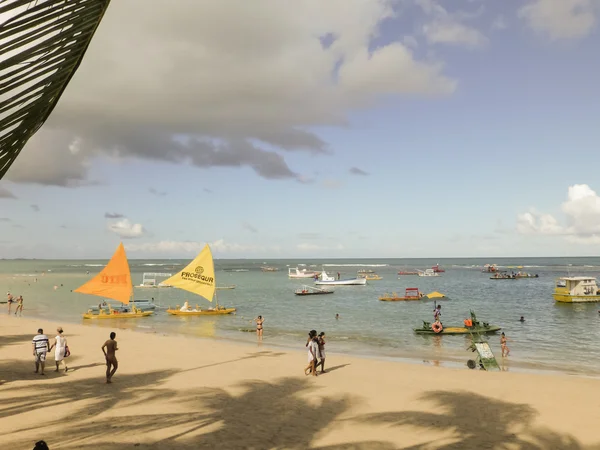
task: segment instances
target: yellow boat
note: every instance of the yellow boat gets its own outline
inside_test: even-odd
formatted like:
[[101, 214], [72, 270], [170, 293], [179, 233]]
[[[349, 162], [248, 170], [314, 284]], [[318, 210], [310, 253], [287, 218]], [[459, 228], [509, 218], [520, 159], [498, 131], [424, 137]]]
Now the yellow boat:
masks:
[[396, 292], [389, 293], [385, 293], [381, 296], [379, 298], [380, 301], [411, 301], [420, 300], [424, 297], [423, 293], [419, 292], [418, 288], [407, 288], [403, 297], [399, 296]]
[[567, 303], [600, 302], [600, 291], [597, 286], [596, 279], [593, 277], [580, 276], [576, 277], [562, 277], [557, 279], [553, 296], [554, 300], [558, 302]]
[[[118, 301], [125, 305], [129, 304], [133, 297], [133, 288], [129, 266], [123, 244], [121, 242], [108, 264], [96, 276], [81, 286], [73, 291], [74, 292], [97, 296]], [[90, 310], [83, 314], [83, 319], [126, 319], [147, 317], [153, 314], [153, 311], [143, 311], [132, 305], [131, 311], [124, 312], [110, 308], [107, 314], [102, 308], [96, 315]]]
[[[164, 282], [173, 287], [185, 290], [203, 297], [208, 301], [213, 302], [213, 296], [216, 300], [216, 291], [223, 288], [216, 287], [216, 282], [213, 257], [209, 245], [205, 246], [198, 256], [183, 269]], [[220, 306], [217, 300], [215, 308], [201, 309], [197, 304], [195, 309], [191, 308], [186, 300], [182, 309], [178, 305], [174, 308], [167, 309], [167, 313], [176, 316], [228, 315], [235, 312], [236, 308]], [[234, 287], [223, 287], [226, 288], [233, 288]]]
[[179, 304], [175, 309], [167, 308], [167, 313], [178, 316], [189, 316], [212, 315], [225, 315], [234, 313], [236, 310], [236, 308], [228, 308], [217, 305], [217, 308], [211, 308], [203, 310], [196, 305], [196, 309], [192, 310], [187, 309], [185, 310], [179, 308]]
[[100, 310], [99, 314], [95, 314], [90, 309], [87, 313], [83, 314], [83, 319], [118, 319], [133, 318], [146, 317], [152, 315], [154, 311], [143, 311], [137, 308], [133, 307], [131, 312], [123, 312], [110, 308], [108, 313], [103, 310]]

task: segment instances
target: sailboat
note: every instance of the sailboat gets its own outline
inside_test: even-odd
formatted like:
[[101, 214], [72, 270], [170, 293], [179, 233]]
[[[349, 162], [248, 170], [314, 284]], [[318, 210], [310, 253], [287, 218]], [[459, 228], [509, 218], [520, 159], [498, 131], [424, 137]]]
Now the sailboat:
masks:
[[[126, 305], [132, 302], [133, 296], [133, 288], [129, 266], [123, 244], [121, 242], [116, 251], [108, 263], [101, 272], [83, 285], [73, 291], [75, 292], [92, 295], [115, 300], [120, 302]], [[149, 316], [153, 314], [153, 311], [142, 311], [132, 304], [131, 311], [123, 311], [112, 309], [109, 303], [107, 313], [101, 308], [97, 315], [90, 310], [82, 316], [85, 319], [107, 319], [136, 318]]]
[[[197, 257], [182, 270], [164, 282], [164, 283], [176, 288], [182, 289], [201, 296], [211, 302], [216, 296], [216, 283], [213, 258], [209, 245], [206, 245]], [[175, 309], [170, 308], [166, 311], [171, 315], [186, 316], [213, 315], [220, 315], [231, 314], [237, 310], [234, 308], [226, 308], [219, 305], [217, 300], [215, 308], [202, 309], [197, 305], [193, 310], [189, 305], [187, 300], [181, 309], [178, 304]]]

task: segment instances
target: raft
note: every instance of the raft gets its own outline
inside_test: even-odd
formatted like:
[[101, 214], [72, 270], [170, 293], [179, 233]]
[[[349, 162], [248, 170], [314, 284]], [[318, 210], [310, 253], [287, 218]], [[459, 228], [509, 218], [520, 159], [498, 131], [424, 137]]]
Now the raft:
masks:
[[443, 327], [442, 331], [437, 333], [432, 328], [432, 323], [423, 320], [423, 327], [414, 329], [415, 334], [430, 335], [448, 335], [475, 334], [473, 335], [482, 334], [491, 334], [501, 330], [501, 327], [484, 322], [478, 321], [474, 312], [470, 311], [470, 319], [464, 320], [465, 326], [453, 326]]
[[427, 328], [425, 325], [421, 328], [417, 328], [413, 330], [417, 334], [428, 335], [457, 335], [473, 333], [486, 334], [490, 334], [495, 333], [501, 330], [501, 327], [495, 325], [481, 326], [468, 328], [464, 327], [444, 327], [442, 331], [436, 334], [432, 329], [430, 324]]

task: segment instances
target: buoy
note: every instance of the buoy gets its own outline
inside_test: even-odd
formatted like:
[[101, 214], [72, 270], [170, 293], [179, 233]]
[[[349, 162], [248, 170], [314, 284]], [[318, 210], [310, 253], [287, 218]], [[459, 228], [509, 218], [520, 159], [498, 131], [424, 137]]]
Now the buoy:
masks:
[[434, 322], [432, 325], [432, 330], [436, 333], [440, 333], [443, 329], [443, 327], [441, 323], [439, 322]]

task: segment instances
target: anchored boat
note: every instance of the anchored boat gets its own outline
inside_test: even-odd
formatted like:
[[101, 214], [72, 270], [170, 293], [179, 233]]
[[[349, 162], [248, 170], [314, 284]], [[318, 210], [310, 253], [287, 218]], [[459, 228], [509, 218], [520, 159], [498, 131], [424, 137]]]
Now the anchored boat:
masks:
[[400, 296], [395, 292], [389, 293], [385, 293], [381, 296], [379, 298], [380, 301], [410, 301], [421, 300], [424, 296], [424, 294], [420, 292], [418, 288], [406, 288], [404, 296]]
[[470, 319], [465, 319], [463, 326], [452, 326], [444, 327], [441, 322], [434, 322], [434, 323], [423, 321], [423, 325], [422, 328], [415, 328], [414, 331], [416, 334], [431, 335], [457, 335], [474, 333], [485, 334], [495, 333], [501, 330], [501, 327], [484, 322], [480, 322], [478, 321], [474, 312], [470, 310]]
[[553, 296], [556, 302], [570, 303], [591, 302], [600, 302], [600, 291], [597, 286], [596, 278], [592, 277], [579, 276], [577, 277], [562, 277], [557, 279]]
[[[114, 300], [121, 302], [124, 306], [123, 308], [115, 309], [108, 305], [108, 311], [101, 309], [96, 314], [91, 310], [82, 315], [84, 319], [117, 319], [146, 317], [153, 314], [152, 310], [144, 311], [136, 307], [133, 301], [133, 288], [129, 266], [123, 244], [121, 243], [109, 262], [100, 273], [83, 285], [73, 291], [74, 292], [97, 296]], [[125, 306], [131, 303], [131, 307]]]
[[[164, 282], [169, 285], [198, 295], [211, 302], [216, 298], [216, 282], [213, 257], [209, 246], [205, 245], [199, 255], [182, 270]], [[190, 308], [187, 299], [182, 307], [170, 308], [166, 310], [170, 315], [183, 316], [218, 315], [224, 315], [233, 313], [237, 309], [220, 306], [217, 300], [215, 308], [201, 309], [197, 304], [195, 309]]]
[[162, 282], [157, 282], [157, 278], [168, 278], [173, 275], [170, 273], [143, 273], [142, 282], [141, 284], [134, 287], [139, 288], [170, 288], [171, 286]]
[[288, 268], [288, 277], [291, 278], [314, 278], [317, 274], [318, 276], [318, 272], [312, 271], [308, 271], [305, 269], [299, 270], [298, 267], [294, 267], [296, 268]]
[[335, 290], [331, 289], [322, 289], [320, 288], [303, 285], [303, 286], [295, 291], [295, 295], [302, 296], [316, 295], [333, 294]]
[[368, 279], [364, 278], [344, 279], [344, 280], [334, 278], [334, 277], [330, 276], [323, 270], [321, 274], [319, 279], [315, 281], [315, 285], [363, 285], [363, 286], [367, 284], [367, 280]]
[[432, 269], [427, 269], [424, 271], [420, 271], [418, 272], [418, 276], [423, 277], [438, 277], [440, 276], [438, 272], [437, 272]]

